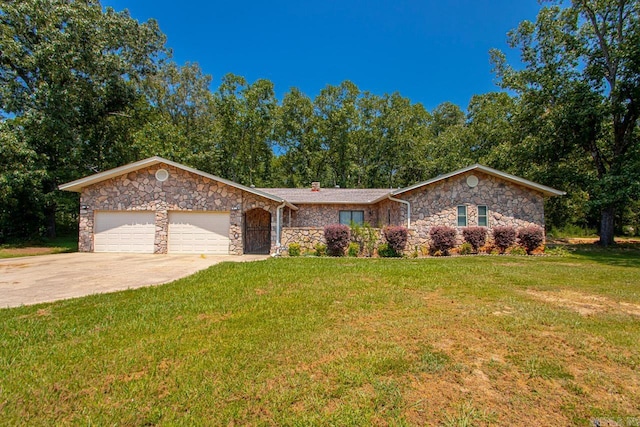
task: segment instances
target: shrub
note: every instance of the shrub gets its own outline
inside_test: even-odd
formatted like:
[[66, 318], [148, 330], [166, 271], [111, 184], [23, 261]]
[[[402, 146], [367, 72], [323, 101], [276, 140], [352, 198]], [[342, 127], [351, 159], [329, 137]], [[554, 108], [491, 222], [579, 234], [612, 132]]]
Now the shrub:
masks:
[[467, 255], [471, 254], [475, 252], [473, 247], [470, 243], [466, 242], [460, 246], [460, 254], [463, 255]]
[[327, 253], [327, 247], [325, 244], [319, 243], [315, 245], [315, 255], [321, 257], [321, 256], [325, 256]]
[[436, 226], [431, 228], [430, 233], [432, 244], [432, 250], [436, 252], [439, 251], [446, 255], [447, 255], [449, 250], [455, 246], [456, 240], [456, 230], [453, 228], [445, 226]]
[[390, 248], [394, 250], [397, 254], [401, 255], [405, 248], [407, 241], [408, 235], [408, 231], [406, 227], [400, 226], [388, 226], [383, 229], [384, 236]]
[[378, 256], [383, 258], [394, 257], [399, 257], [400, 255], [392, 248], [387, 243], [383, 243], [378, 246]]
[[467, 242], [472, 247], [473, 251], [478, 251], [479, 248], [485, 245], [486, 241], [486, 229], [483, 227], [465, 227], [462, 231], [465, 242]]
[[540, 246], [544, 241], [544, 232], [542, 228], [536, 225], [533, 225], [520, 229], [518, 233], [518, 238], [519, 242], [526, 250], [527, 254], [529, 254], [534, 250]]
[[350, 242], [347, 251], [348, 256], [351, 257], [357, 257], [359, 254], [361, 249], [359, 244], [355, 242]]
[[289, 246], [288, 250], [289, 256], [295, 257], [300, 256], [301, 252], [301, 247], [299, 243], [291, 243]]
[[377, 239], [377, 233], [375, 229], [373, 229], [369, 223], [365, 222], [362, 226], [354, 223], [351, 224], [351, 240], [359, 244], [360, 248], [359, 252], [370, 258], [373, 255]]
[[350, 241], [350, 230], [348, 226], [341, 224], [333, 224], [325, 226], [324, 231], [324, 236], [326, 241], [327, 253], [331, 256], [343, 256]]
[[568, 256], [570, 253], [567, 249], [561, 246], [558, 246], [550, 248], [546, 247], [544, 253], [548, 255], [560, 256], [561, 257]]
[[508, 249], [507, 253], [511, 255], [527, 255], [527, 251], [521, 246], [513, 246]]
[[501, 226], [493, 228], [493, 237], [495, 246], [498, 247], [501, 252], [504, 252], [508, 248], [514, 244], [516, 240], [516, 231], [513, 227], [505, 226]]

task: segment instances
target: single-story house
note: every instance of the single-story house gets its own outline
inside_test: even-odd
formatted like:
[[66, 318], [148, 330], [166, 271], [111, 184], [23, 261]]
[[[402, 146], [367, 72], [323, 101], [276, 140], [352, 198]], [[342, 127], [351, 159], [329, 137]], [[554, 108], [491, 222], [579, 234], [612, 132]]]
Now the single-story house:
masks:
[[410, 230], [409, 246], [428, 244], [430, 227], [440, 225], [455, 227], [458, 231], [467, 226], [487, 227], [488, 231], [497, 226], [525, 227], [532, 224], [544, 227], [544, 198], [566, 193], [488, 167], [477, 164], [401, 189], [358, 189], [322, 188], [316, 182], [309, 188], [258, 188], [248, 187], [156, 156], [61, 185], [59, 189], [80, 193], [79, 250], [85, 252], [191, 253], [208, 254], [264, 254], [273, 253], [293, 242], [312, 245], [323, 240], [323, 226], [336, 223], [367, 223], [374, 227], [402, 224]]

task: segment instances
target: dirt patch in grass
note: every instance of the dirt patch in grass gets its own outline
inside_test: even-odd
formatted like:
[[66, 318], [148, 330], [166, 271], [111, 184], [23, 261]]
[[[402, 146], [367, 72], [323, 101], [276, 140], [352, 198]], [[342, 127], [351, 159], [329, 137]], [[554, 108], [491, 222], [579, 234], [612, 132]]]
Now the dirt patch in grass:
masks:
[[636, 316], [640, 316], [640, 305], [624, 302], [618, 302], [603, 296], [582, 293], [570, 290], [552, 291], [546, 291], [526, 290], [527, 294], [539, 300], [555, 305], [575, 311], [584, 316], [589, 316], [604, 313], [623, 313]]

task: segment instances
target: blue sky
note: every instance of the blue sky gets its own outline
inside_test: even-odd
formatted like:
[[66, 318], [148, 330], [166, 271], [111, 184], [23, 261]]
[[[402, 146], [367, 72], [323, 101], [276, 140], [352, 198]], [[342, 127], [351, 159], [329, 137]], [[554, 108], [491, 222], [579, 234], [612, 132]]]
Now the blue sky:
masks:
[[[118, 10], [128, 9], [133, 17], [141, 21], [153, 18], [157, 20], [177, 63], [198, 62], [205, 73], [213, 76], [212, 90], [219, 85], [221, 77], [227, 73], [242, 75], [251, 82], [261, 77], [273, 81], [279, 99], [292, 87], [297, 87], [313, 98], [327, 84], [337, 85], [344, 80], [351, 80], [361, 89], [380, 95], [396, 91], [431, 110], [442, 102], [451, 101], [465, 109], [472, 95], [498, 90], [489, 60], [489, 48], [507, 49], [507, 32], [524, 19], [534, 20], [540, 7], [536, 0], [368, 0], [269, 1], [121, 0], [103, 0], [102, 4]], [[512, 63], [518, 59], [518, 51], [507, 52]]]

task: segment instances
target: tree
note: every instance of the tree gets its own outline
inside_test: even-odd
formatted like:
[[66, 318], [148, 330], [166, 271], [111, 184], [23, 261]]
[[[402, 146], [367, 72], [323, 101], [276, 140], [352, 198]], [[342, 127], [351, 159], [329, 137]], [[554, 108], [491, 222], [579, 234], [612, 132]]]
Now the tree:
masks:
[[271, 178], [270, 169], [273, 155], [272, 148], [278, 107], [275, 96], [273, 83], [264, 79], [260, 79], [249, 85], [242, 76], [229, 74], [224, 77], [221, 85], [214, 95], [214, 101], [216, 120], [219, 126], [218, 139], [217, 143], [221, 158], [221, 175], [235, 181], [248, 185], [265, 185], [269, 183]]
[[211, 173], [218, 173], [219, 154], [215, 142], [215, 120], [213, 96], [210, 90], [211, 76], [204, 74], [197, 63], [188, 63], [181, 67], [171, 61], [162, 66], [157, 74], [144, 80], [143, 87], [147, 103], [147, 119], [145, 125], [135, 134], [136, 144], [142, 157], [159, 155], [175, 161], [188, 164]]
[[35, 170], [46, 172], [41, 180], [44, 197], [38, 201], [44, 215], [47, 235], [55, 236], [56, 190], [58, 184], [85, 175], [88, 171], [116, 166], [133, 158], [131, 129], [136, 118], [135, 109], [141, 96], [138, 89], [139, 82], [156, 70], [158, 62], [166, 52], [164, 48], [165, 39], [154, 20], [141, 24], [124, 12], [116, 12], [108, 7], [105, 11], [97, 0], [25, 0], [3, 2], [0, 11], [0, 109], [21, 136], [24, 145], [36, 154]]
[[557, 159], [575, 155], [574, 150], [582, 150], [589, 158], [595, 181], [589, 190], [591, 198], [600, 211], [600, 243], [605, 246], [613, 243], [615, 210], [622, 210], [631, 199], [637, 198], [640, 182], [639, 171], [632, 165], [637, 164], [640, 140], [638, 136], [640, 109], [640, 3], [633, 0], [574, 0], [565, 8], [562, 1], [546, 1], [551, 4], [541, 9], [535, 23], [524, 21], [509, 35], [510, 46], [520, 48], [525, 66], [524, 70], [516, 70], [508, 65], [502, 52], [492, 50], [492, 60], [503, 87], [516, 91], [523, 105], [545, 120], [552, 131]]
[[321, 154], [316, 138], [314, 138], [316, 122], [313, 113], [313, 102], [297, 88], [293, 88], [284, 95], [277, 122], [275, 137], [278, 149], [282, 152], [278, 162], [278, 169], [275, 174], [276, 185], [295, 187], [307, 186], [318, 177], [313, 176], [314, 165], [318, 163]]
[[360, 92], [356, 85], [349, 81], [344, 81], [338, 86], [329, 85], [322, 89], [314, 101], [315, 117], [317, 121], [317, 138], [323, 154], [323, 162], [318, 164], [315, 171], [319, 181], [324, 172], [331, 174], [325, 178], [329, 184], [345, 187], [351, 186], [355, 167], [354, 162], [354, 152], [353, 133], [358, 126], [357, 107], [357, 99]]

